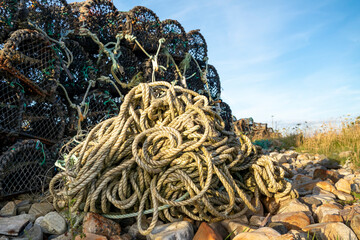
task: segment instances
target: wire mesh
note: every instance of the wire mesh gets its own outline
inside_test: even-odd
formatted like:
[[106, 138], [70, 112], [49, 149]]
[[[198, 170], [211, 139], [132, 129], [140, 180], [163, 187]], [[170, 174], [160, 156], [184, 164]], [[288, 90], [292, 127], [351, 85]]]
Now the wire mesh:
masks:
[[[163, 54], [159, 54], [158, 59], [158, 65], [160, 66], [155, 73], [155, 80], [158, 81], [162, 81], [173, 82], [177, 80], [179, 80], [179, 75], [176, 70], [176, 68], [173, 62], [171, 61], [170, 56]], [[149, 58], [143, 65], [144, 78], [146, 82], [151, 82], [152, 80], [152, 73], [153, 71], [152, 62]]]
[[[53, 163], [51, 156], [44, 145], [41, 142], [33, 140], [26, 140], [17, 143], [9, 148], [9, 150], [0, 156], [0, 196], [6, 196], [36, 190], [40, 190], [42, 186], [52, 175], [48, 170], [50, 169]], [[47, 178], [44, 176], [48, 175]]]
[[202, 69], [199, 69], [199, 67], [195, 61], [194, 59], [191, 59], [189, 63], [186, 67], [185, 75], [186, 79], [187, 88], [196, 92], [200, 94], [206, 94], [205, 91], [205, 86], [203, 80], [201, 79], [202, 75]]
[[4, 68], [16, 76], [33, 91], [41, 95], [51, 95], [56, 89], [57, 85], [55, 80], [58, 79], [60, 71], [60, 62], [53, 47], [44, 35], [36, 31], [25, 29], [14, 31], [4, 45], [3, 53], [3, 62], [0, 66], [0, 68]]
[[161, 22], [161, 29], [162, 37], [166, 39], [165, 46], [172, 57], [176, 59], [180, 59], [184, 58], [186, 53], [188, 49], [188, 43], [185, 30], [183, 28], [179, 22], [175, 20], [168, 19]]
[[[155, 13], [151, 10], [145, 7], [137, 6], [129, 11], [127, 24], [129, 33], [136, 37], [137, 41], [141, 44], [144, 49], [149, 52], [156, 52], [159, 43], [158, 41], [161, 37], [161, 25], [159, 19]], [[134, 50], [138, 50], [137, 45], [136, 44]]]
[[207, 74], [207, 80], [210, 93], [212, 99], [216, 101], [220, 99], [221, 91], [221, 85], [219, 76], [216, 69], [213, 65], [208, 65]]
[[46, 148], [46, 146], [37, 140], [24, 140], [14, 144], [5, 152], [0, 157], [0, 196], [2, 197], [32, 191], [41, 190], [44, 185], [48, 182], [52, 176], [52, 171], [50, 170], [54, 163], [53, 159], [50, 153]]
[[24, 92], [21, 86], [16, 78], [5, 72], [0, 72], [0, 131], [1, 135], [18, 135], [20, 130], [23, 110], [24, 104]]
[[187, 32], [187, 37], [189, 49], [188, 51], [195, 59], [200, 65], [204, 65], [205, 61], [206, 63], [207, 53], [207, 45], [205, 39], [201, 33], [200, 34], [200, 30], [193, 30], [188, 33]]
[[49, 36], [53, 38], [58, 39], [65, 34], [67, 31], [76, 29], [78, 25], [78, 19], [74, 18], [70, 7], [65, 0], [31, 0], [27, 2], [29, 14], [28, 20], [35, 24], [45, 32]]
[[15, 29], [16, 27], [16, 23], [18, 16], [18, 4], [19, 4], [17, 0], [1, 0], [0, 3], [0, 43], [5, 41], [7, 39], [9, 32]]
[[66, 109], [58, 98], [56, 102], [52, 102], [45, 100], [38, 100], [35, 98], [25, 98], [26, 104], [23, 116], [21, 130], [20, 134], [23, 136], [40, 139], [45, 142], [51, 144], [55, 143], [63, 137], [65, 128]]
[[[65, 43], [67, 47], [72, 53], [74, 58], [68, 69], [62, 64], [64, 69], [61, 71], [59, 81], [65, 88], [70, 97], [76, 94], [80, 94], [85, 93], [88, 86], [90, 80], [95, 80], [96, 76], [97, 69], [95, 68], [93, 63], [88, 56], [87, 52], [79, 45], [79, 43], [73, 40], [66, 40]], [[66, 60], [66, 55], [60, 51], [58, 51], [61, 60]], [[59, 91], [59, 93], [63, 94], [63, 91]]]
[[105, 0], [87, 0], [80, 8], [80, 25], [90, 30], [91, 32], [96, 34], [100, 41], [104, 44], [116, 41], [115, 37], [118, 32], [122, 30], [121, 26], [117, 23], [120, 15], [118, 11], [111, 1]]
[[220, 110], [221, 108], [220, 115], [223, 120], [224, 120], [225, 124], [225, 130], [229, 131], [233, 128], [232, 117], [232, 112], [230, 107], [227, 103], [223, 102], [221, 102], [220, 105]]

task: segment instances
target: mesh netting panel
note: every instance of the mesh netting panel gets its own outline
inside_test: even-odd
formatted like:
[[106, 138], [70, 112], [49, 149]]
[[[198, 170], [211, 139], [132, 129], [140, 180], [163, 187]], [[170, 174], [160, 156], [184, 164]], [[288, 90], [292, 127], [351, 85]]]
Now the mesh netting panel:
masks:
[[107, 0], [87, 0], [80, 8], [80, 25], [90, 30], [91, 32], [96, 34], [100, 41], [104, 44], [115, 41], [116, 34], [122, 29], [118, 23], [119, 13], [116, 8], [111, 1]]
[[17, 79], [8, 74], [4, 72], [0, 72], [0, 133], [3, 134], [17, 135], [19, 133], [21, 125], [21, 117], [23, 110], [24, 103], [22, 86], [18, 83]]
[[139, 72], [140, 68], [140, 62], [134, 53], [129, 49], [125, 47], [121, 46], [120, 50], [121, 54], [117, 60], [119, 65], [120, 65], [120, 74], [117, 75], [121, 82], [127, 83], [131, 82], [132, 78]]
[[[166, 81], [172, 83], [172, 82], [178, 80], [179, 82], [179, 76], [177, 73], [176, 68], [174, 64], [168, 56], [164, 54], [160, 54], [158, 57], [158, 65], [161, 66], [165, 67], [167, 69], [164, 69], [160, 67], [158, 69], [155, 73], [155, 80], [158, 81]], [[152, 63], [150, 59], [148, 59], [143, 65], [143, 69], [145, 81], [147, 82], [151, 82], [152, 80], [152, 71], [153, 71], [152, 67]]]
[[7, 39], [9, 32], [16, 28], [16, 22], [18, 15], [18, 1], [16, 0], [0, 0], [0, 43], [1, 43]]
[[219, 100], [221, 93], [221, 85], [219, 76], [216, 69], [213, 65], [208, 65], [207, 74], [207, 80], [209, 88], [210, 94], [213, 100]]
[[161, 37], [161, 27], [159, 19], [155, 13], [149, 9], [141, 6], [137, 6], [130, 10], [128, 17], [129, 17], [128, 31], [137, 38], [137, 41], [143, 46], [146, 51], [153, 52], [157, 50], [159, 42], [158, 41]]
[[187, 37], [189, 49], [188, 52], [201, 64], [206, 61], [207, 53], [207, 45], [205, 39], [201, 33], [200, 34], [199, 30], [193, 30], [188, 33], [187, 32]]
[[188, 49], [187, 43], [188, 44], [185, 30], [183, 28], [179, 22], [175, 20], [168, 19], [161, 22], [162, 37], [166, 39], [165, 46], [170, 54], [172, 56], [177, 59], [184, 58], [185, 55]]
[[191, 60], [186, 68], [185, 76], [187, 80], [186, 79], [187, 88], [196, 92], [200, 94], [205, 94], [205, 88], [204, 83], [201, 78], [201, 75], [202, 73], [199, 68], [195, 61], [192, 58]]
[[97, 90], [90, 92], [86, 99], [86, 103], [87, 103], [89, 107], [89, 111], [86, 115], [86, 117], [82, 122], [82, 129], [86, 130], [90, 129], [100, 122], [116, 115], [119, 113], [119, 108], [120, 106], [119, 99], [115, 98], [107, 92], [104, 92]]
[[50, 169], [54, 163], [51, 155], [46, 148], [40, 141], [32, 140], [24, 140], [13, 145], [4, 153], [0, 157], [0, 196], [2, 197], [27, 192], [41, 190], [49, 181], [52, 176]]
[[224, 120], [225, 124], [225, 130], [230, 131], [232, 128], [232, 112], [230, 107], [227, 103], [223, 102], [221, 102], [220, 105], [221, 110], [220, 115], [223, 120]]
[[5, 61], [1, 66], [15, 75], [24, 83], [37, 93], [42, 95], [46, 94], [51, 95], [55, 90], [57, 85], [55, 81], [58, 77], [60, 72], [60, 62], [55, 51], [48, 40], [41, 34], [35, 31], [24, 29], [15, 31], [6, 42], [3, 49], [4, 53]]
[[22, 123], [21, 135], [29, 137], [36, 138], [40, 139], [49, 143], [55, 143], [60, 140], [63, 136], [65, 128], [65, 108], [59, 100], [53, 103], [48, 101], [40, 101], [33, 99], [26, 99], [26, 105], [23, 116]]
[[27, 19], [34, 23], [44, 31], [50, 37], [58, 39], [69, 30], [74, 30], [78, 25], [78, 19], [74, 18], [70, 7], [65, 0], [30, 0], [28, 3], [29, 17]]
[[[78, 42], [71, 40], [67, 40], [65, 43], [67, 47], [72, 53], [74, 58], [68, 69], [64, 69], [61, 72], [59, 81], [66, 89], [70, 97], [71, 95], [85, 93], [89, 83], [89, 80], [95, 80], [95, 72], [98, 70], [94, 68], [92, 61], [89, 58], [87, 52], [80, 46]], [[60, 52], [60, 56], [63, 58], [66, 56]], [[58, 91], [62, 94], [63, 94], [63, 91]]]

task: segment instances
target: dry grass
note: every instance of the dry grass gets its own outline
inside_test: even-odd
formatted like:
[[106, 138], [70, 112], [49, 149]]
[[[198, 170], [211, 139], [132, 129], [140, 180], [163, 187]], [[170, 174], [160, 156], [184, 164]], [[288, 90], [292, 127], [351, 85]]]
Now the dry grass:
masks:
[[[323, 124], [320, 129], [316, 130], [311, 136], [306, 136], [300, 133], [301, 137], [298, 142], [296, 146], [297, 151], [306, 152], [324, 154], [330, 159], [336, 160], [342, 163], [348, 159], [352, 160], [358, 167], [360, 164], [360, 124], [356, 124], [353, 122], [343, 122], [340, 127], [333, 126], [330, 124]], [[340, 152], [351, 151], [351, 155], [347, 157], [339, 156]]]

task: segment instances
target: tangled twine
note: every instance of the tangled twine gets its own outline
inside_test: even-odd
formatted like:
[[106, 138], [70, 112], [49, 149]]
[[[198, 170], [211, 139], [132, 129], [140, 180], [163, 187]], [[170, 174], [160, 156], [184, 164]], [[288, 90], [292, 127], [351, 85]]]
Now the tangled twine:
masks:
[[[259, 197], [260, 193], [270, 197], [294, 197], [291, 184], [285, 181], [284, 177], [287, 172], [271, 158], [264, 156], [259, 158], [255, 148], [245, 136], [238, 139], [235, 134], [224, 130], [224, 123], [219, 115], [212, 109], [206, 97], [187, 89], [164, 82], [142, 83], [135, 87], [126, 95], [118, 116], [104, 121], [94, 127], [83, 141], [78, 144], [65, 158], [65, 170], [54, 177], [50, 184], [50, 191], [54, 198], [54, 207], [59, 210], [65, 201], [70, 203], [71, 211], [78, 211], [82, 202], [86, 211], [106, 213], [117, 212], [106, 216], [116, 218], [136, 211], [138, 229], [141, 234], [146, 235], [152, 231], [159, 219], [172, 222], [180, 219], [185, 215], [197, 221], [214, 221], [239, 217], [249, 210], [256, 211], [260, 208]], [[150, 209], [153, 214], [151, 222], [147, 229], [142, 228], [141, 220], [145, 209]], [[65, 181], [63, 188], [59, 189], [54, 188], [59, 181]], [[255, 205], [249, 202], [255, 196]]]

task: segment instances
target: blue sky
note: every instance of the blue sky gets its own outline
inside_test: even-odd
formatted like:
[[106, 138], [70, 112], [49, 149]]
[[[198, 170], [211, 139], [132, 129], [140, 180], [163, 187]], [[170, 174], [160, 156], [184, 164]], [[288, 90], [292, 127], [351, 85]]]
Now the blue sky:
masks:
[[218, 71], [222, 85], [222, 99], [230, 105], [236, 118], [253, 117], [256, 122], [267, 122], [271, 124], [272, 118], [280, 124], [304, 122], [314, 122], [325, 121], [349, 114], [356, 116], [360, 115], [360, 1], [356, 0], [303, 1], [291, 0], [274, 1], [258, 0], [183, 0], [179, 1], [149, 0], [141, 0], [121, 1], [115, 0], [114, 4], [121, 11], [127, 11], [137, 5], [145, 6], [153, 10], [161, 20], [168, 19], [176, 19], [181, 23], [187, 32], [194, 29], [200, 29], [207, 42], [208, 48], [209, 63], [214, 65]]

